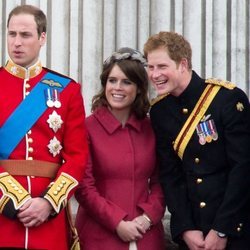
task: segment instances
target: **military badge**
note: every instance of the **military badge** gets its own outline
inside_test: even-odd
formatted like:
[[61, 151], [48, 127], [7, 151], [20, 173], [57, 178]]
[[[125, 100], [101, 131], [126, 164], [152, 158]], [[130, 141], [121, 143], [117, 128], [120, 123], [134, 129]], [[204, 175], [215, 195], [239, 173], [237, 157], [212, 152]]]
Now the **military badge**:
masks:
[[244, 105], [240, 102], [239, 101], [236, 105], [237, 110], [241, 112], [244, 110]]
[[210, 115], [203, 119], [202, 119], [200, 123], [197, 125], [196, 130], [197, 134], [199, 138], [199, 142], [201, 145], [205, 145], [207, 143], [211, 143], [212, 141], [216, 141], [218, 138], [218, 133], [213, 119], [206, 120], [208, 119], [205, 119], [210, 117]]
[[59, 155], [61, 148], [62, 150], [62, 147], [59, 140], [54, 136], [52, 140], [51, 138], [49, 145], [48, 143], [49, 152], [54, 155], [52, 156], [55, 157], [58, 153]]
[[49, 115], [49, 119], [47, 121], [49, 125], [50, 129], [51, 127], [52, 129], [55, 133], [59, 130], [57, 129], [60, 129], [62, 124], [63, 124], [63, 122], [60, 115], [59, 116], [55, 110], [54, 110], [52, 114]]
[[13, 75], [17, 75], [18, 73], [18, 68], [16, 66], [12, 66], [11, 69], [11, 71]]

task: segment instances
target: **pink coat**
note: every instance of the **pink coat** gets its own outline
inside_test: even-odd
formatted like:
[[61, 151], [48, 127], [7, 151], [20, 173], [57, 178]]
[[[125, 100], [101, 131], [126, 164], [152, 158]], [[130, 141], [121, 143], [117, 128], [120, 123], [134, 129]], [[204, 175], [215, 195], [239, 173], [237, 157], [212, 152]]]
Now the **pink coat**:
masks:
[[122, 220], [131, 220], [145, 212], [151, 219], [153, 223], [152, 227], [144, 236], [142, 240], [137, 241], [138, 250], [159, 250], [164, 249], [164, 234], [161, 220], [164, 214], [165, 209], [162, 191], [157, 177], [155, 149], [155, 140], [149, 119], [139, 120], [132, 115], [123, 129], [121, 125], [114, 117], [107, 108], [102, 107], [85, 120], [89, 136], [90, 150], [91, 155], [88, 166], [86, 168], [85, 176], [78, 189], [75, 195], [80, 205], [77, 213], [76, 224], [80, 237], [82, 246], [87, 250], [96, 250], [100, 249], [104, 250], [117, 249], [121, 250], [129, 249], [129, 244], [122, 241], [117, 235], [115, 230], [118, 224]]

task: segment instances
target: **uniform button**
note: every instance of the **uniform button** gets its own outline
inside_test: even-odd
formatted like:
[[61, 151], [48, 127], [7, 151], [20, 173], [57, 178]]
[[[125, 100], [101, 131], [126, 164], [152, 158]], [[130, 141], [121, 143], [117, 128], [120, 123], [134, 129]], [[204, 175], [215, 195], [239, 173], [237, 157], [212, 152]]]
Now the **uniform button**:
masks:
[[28, 150], [28, 152], [33, 153], [33, 151], [34, 151], [32, 147], [29, 147]]
[[33, 157], [28, 157], [28, 160], [33, 160]]
[[26, 83], [25, 86], [26, 90], [28, 88], [30, 88], [30, 84]]
[[28, 132], [29, 136], [32, 132], [30, 129]]
[[32, 138], [28, 138], [28, 142], [31, 143], [33, 143], [33, 139]]
[[237, 231], [240, 232], [241, 231], [241, 227], [237, 227]]
[[204, 181], [200, 178], [199, 178], [196, 180], [197, 184], [203, 183], [201, 182]]
[[183, 114], [187, 114], [188, 113], [188, 109], [187, 108], [183, 108], [182, 111]]
[[200, 161], [200, 159], [199, 158], [195, 158], [195, 163], [197, 163], [197, 165]]
[[204, 208], [206, 205], [206, 203], [204, 202], [200, 202], [200, 208]]

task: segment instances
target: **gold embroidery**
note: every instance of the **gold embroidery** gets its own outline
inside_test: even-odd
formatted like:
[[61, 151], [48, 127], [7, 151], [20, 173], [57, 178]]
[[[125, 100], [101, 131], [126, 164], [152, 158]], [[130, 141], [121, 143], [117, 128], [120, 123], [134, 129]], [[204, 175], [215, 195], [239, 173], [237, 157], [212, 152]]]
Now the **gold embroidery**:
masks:
[[210, 79], [206, 79], [206, 83], [210, 84], [219, 85], [217, 86], [222, 86], [228, 89], [233, 89], [237, 86], [233, 83], [228, 81], [215, 78], [208, 78]]
[[57, 213], [59, 212], [60, 208], [64, 201], [67, 197], [69, 193], [72, 189], [78, 185], [78, 181], [76, 180], [71, 176], [65, 173], [62, 173], [59, 177], [53, 184], [50, 188], [46, 195], [43, 197], [45, 198], [50, 202], [54, 209]]
[[5, 66], [5, 69], [11, 74], [23, 79], [29, 79], [34, 77], [41, 73], [42, 69], [42, 66], [40, 61], [39, 61], [35, 64], [27, 69], [20, 66], [16, 64], [10, 60], [9, 60]]
[[6, 172], [0, 174], [0, 187], [3, 193], [3, 194], [12, 199], [14, 206], [16, 210], [20, 208], [27, 200], [31, 198], [30, 194], [23, 188], [21, 184], [10, 175]]
[[237, 110], [241, 112], [244, 110], [244, 105], [240, 102], [239, 101], [236, 105]]
[[166, 94], [164, 94], [156, 97], [151, 100], [150, 105], [152, 106], [161, 100], [168, 95], [170, 94], [168, 93]]

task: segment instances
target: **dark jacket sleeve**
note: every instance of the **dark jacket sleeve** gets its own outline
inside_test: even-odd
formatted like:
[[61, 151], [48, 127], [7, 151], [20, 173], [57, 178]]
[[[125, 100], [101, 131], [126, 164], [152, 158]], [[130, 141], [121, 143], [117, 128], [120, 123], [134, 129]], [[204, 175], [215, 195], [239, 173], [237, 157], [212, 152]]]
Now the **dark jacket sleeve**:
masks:
[[240, 89], [236, 89], [230, 92], [230, 94], [224, 103], [224, 107], [221, 111], [221, 118], [224, 129], [224, 135], [226, 155], [230, 169], [227, 181], [227, 185], [223, 201], [217, 212], [214, 222], [213, 228], [232, 236], [239, 236], [243, 230], [245, 221], [249, 212], [246, 205], [249, 203], [250, 191], [250, 180], [249, 176], [250, 172], [250, 153], [249, 149], [250, 139], [250, 105], [247, 97]]

